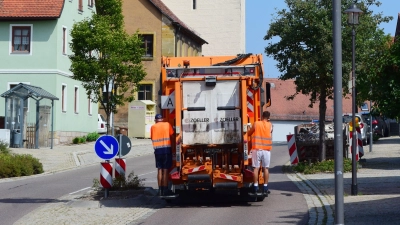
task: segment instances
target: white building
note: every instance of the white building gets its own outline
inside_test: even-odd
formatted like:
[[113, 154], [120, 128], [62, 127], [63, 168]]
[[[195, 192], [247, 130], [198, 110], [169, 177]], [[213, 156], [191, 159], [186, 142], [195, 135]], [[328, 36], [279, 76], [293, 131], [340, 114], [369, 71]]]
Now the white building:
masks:
[[202, 51], [203, 55], [233, 55], [245, 53], [245, 0], [172, 0], [163, 0], [163, 3], [178, 17], [194, 30], [209, 43], [202, 46]]

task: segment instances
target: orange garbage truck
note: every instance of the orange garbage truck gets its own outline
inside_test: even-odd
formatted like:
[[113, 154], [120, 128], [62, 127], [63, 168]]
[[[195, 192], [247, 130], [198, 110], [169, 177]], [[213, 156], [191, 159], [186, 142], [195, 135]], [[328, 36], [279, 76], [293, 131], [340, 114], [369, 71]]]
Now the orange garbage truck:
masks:
[[[183, 192], [192, 191], [196, 192], [205, 191], [231, 191], [237, 195], [248, 197], [253, 183], [253, 174], [250, 150], [251, 150], [251, 138], [247, 134], [250, 125], [259, 120], [262, 114], [263, 105], [271, 106], [269, 84], [263, 81], [263, 68], [262, 55], [254, 54], [240, 54], [236, 56], [162, 57], [161, 80], [161, 107], [164, 118], [172, 125], [175, 131], [175, 138], [172, 142], [172, 148], [173, 164], [169, 176], [174, 198]], [[257, 201], [263, 200], [265, 196], [261, 195], [255, 195]], [[259, 183], [263, 184], [262, 174], [259, 174]]]

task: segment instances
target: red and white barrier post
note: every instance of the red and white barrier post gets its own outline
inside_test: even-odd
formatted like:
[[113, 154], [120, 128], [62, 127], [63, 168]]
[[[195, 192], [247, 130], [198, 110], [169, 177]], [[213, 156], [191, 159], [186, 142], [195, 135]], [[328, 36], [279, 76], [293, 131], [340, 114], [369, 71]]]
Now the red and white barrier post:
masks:
[[115, 178], [121, 177], [125, 177], [126, 169], [126, 159], [122, 158], [115, 158]]
[[108, 160], [105, 162], [101, 162], [100, 182], [100, 183], [105, 190], [105, 199], [106, 197], [107, 199], [109, 190], [112, 186], [113, 179], [112, 178], [113, 165]]
[[[363, 146], [361, 132], [359, 127], [356, 127], [357, 137], [356, 157], [356, 161], [359, 161], [359, 157], [360, 151], [362, 155], [363, 153]], [[353, 137], [353, 133], [350, 128], [349, 137], [349, 150], [350, 156], [349, 156], [350, 158], [353, 150], [352, 142], [353, 143], [352, 139]]]
[[292, 165], [294, 164], [298, 164], [299, 162], [298, 156], [297, 149], [295, 141], [295, 138], [293, 134], [289, 134], [288, 136], [287, 134], [287, 140], [289, 153], [290, 157], [290, 161]]

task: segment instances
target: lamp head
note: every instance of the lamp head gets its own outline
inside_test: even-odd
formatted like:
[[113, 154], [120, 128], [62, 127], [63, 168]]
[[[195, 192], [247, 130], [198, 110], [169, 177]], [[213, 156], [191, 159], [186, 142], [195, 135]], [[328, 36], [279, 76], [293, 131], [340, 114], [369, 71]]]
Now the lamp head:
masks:
[[344, 11], [348, 16], [348, 24], [354, 26], [359, 24], [359, 15], [363, 13], [363, 11], [359, 9], [355, 3], [352, 3], [348, 9]]

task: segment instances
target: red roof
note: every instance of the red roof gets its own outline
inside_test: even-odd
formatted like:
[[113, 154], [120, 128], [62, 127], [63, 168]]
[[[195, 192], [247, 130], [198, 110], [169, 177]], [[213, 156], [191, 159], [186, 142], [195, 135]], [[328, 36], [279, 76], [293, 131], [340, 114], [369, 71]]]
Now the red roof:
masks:
[[[286, 100], [285, 96], [286, 97], [293, 95], [296, 91], [296, 86], [293, 80], [288, 80], [284, 81], [277, 78], [265, 78], [264, 81], [271, 83], [271, 106], [267, 110], [271, 112], [271, 119], [276, 120], [298, 120], [303, 121], [315, 119], [319, 119], [319, 101], [316, 101], [312, 108], [308, 107], [310, 103], [310, 97], [302, 94], [298, 94], [293, 100]], [[352, 113], [352, 103], [351, 94], [347, 97], [342, 99], [342, 113]], [[326, 108], [326, 120], [333, 120], [334, 111], [333, 104], [334, 106], [334, 101], [328, 98]]]
[[9, 19], [29, 19], [27, 18], [36, 19], [52, 19], [59, 18], [61, 14], [64, 3], [64, 0], [0, 0], [0, 20]]

